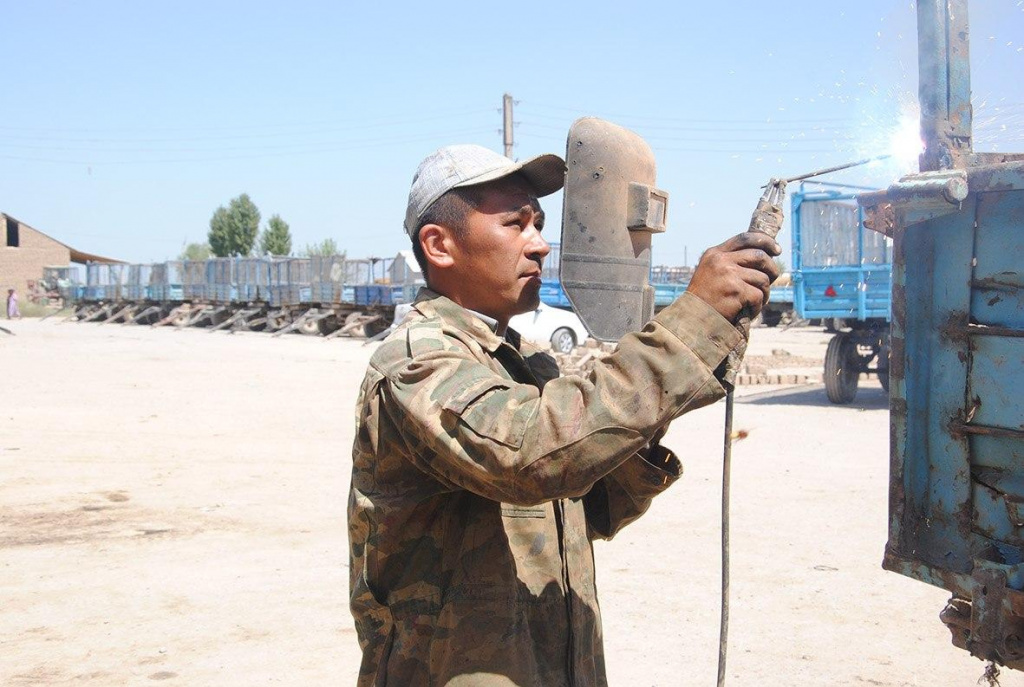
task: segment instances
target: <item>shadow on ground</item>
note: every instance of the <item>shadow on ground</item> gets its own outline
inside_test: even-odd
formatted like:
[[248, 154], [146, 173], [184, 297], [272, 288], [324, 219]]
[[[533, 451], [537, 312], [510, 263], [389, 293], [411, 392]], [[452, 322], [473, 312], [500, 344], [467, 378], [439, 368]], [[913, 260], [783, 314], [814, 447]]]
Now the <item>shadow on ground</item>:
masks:
[[739, 404], [765, 405], [804, 406], [831, 406], [862, 410], [888, 409], [889, 405], [888, 393], [879, 387], [868, 387], [859, 389], [855, 398], [850, 404], [844, 405], [832, 404], [828, 399], [823, 385], [784, 388], [736, 397], [735, 402]]

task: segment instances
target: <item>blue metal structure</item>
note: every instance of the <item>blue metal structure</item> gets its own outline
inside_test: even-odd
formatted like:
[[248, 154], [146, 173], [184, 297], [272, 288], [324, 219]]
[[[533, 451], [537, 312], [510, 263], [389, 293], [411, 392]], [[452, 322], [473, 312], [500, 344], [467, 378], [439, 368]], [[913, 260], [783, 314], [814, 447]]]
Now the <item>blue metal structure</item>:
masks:
[[953, 643], [980, 658], [1024, 670], [1024, 392], [1024, 155], [972, 152], [966, 0], [927, 0], [918, 4], [922, 121], [926, 149], [921, 158], [921, 171], [862, 201], [878, 217], [889, 216], [895, 240], [891, 372], [891, 467], [889, 537], [883, 567], [949, 590], [954, 595], [940, 617], [951, 630]]
[[858, 195], [870, 189], [819, 182], [802, 182], [791, 198], [792, 249], [792, 271], [794, 287], [794, 307], [799, 317], [806, 319], [870, 321], [875, 320], [887, 322], [891, 320], [891, 250], [884, 236], [864, 227], [864, 211], [856, 204]]

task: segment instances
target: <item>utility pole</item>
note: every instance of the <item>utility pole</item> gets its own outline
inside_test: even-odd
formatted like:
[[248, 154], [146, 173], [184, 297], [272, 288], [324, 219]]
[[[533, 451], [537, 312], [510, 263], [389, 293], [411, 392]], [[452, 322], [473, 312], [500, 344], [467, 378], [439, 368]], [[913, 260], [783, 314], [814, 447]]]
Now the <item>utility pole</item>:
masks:
[[503, 133], [504, 155], [512, 160], [513, 154], [513, 97], [506, 92], [503, 97]]

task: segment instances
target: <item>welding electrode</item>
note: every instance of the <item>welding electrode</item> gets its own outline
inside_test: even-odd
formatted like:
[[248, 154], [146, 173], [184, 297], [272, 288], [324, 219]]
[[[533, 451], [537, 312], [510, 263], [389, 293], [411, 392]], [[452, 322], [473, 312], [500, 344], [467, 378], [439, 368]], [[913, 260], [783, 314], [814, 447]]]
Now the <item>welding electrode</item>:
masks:
[[[808, 173], [785, 179], [786, 183], [803, 180], [830, 173], [843, 170], [862, 165], [872, 162], [890, 158], [892, 154], [885, 154], [860, 160], [831, 167], [821, 169]], [[768, 188], [768, 185], [761, 187]]]

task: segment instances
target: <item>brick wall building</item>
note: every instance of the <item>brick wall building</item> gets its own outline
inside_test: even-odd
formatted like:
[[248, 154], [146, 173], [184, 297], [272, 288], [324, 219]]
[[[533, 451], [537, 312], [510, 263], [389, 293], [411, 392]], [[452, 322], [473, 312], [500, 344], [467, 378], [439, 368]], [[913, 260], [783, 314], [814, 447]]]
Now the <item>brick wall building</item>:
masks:
[[29, 280], [35, 281], [42, 277], [43, 268], [47, 266], [68, 266], [71, 261], [71, 249], [62, 243], [7, 215], [0, 213], [0, 292], [6, 297], [8, 288], [14, 288], [22, 299], [25, 298]]
[[24, 303], [28, 290], [28, 282], [39, 280], [42, 276], [44, 266], [68, 267], [72, 262], [82, 264], [88, 261], [112, 263], [118, 261], [77, 251], [63, 243], [4, 213], [0, 213], [0, 294], [5, 300], [8, 288], [14, 288]]

